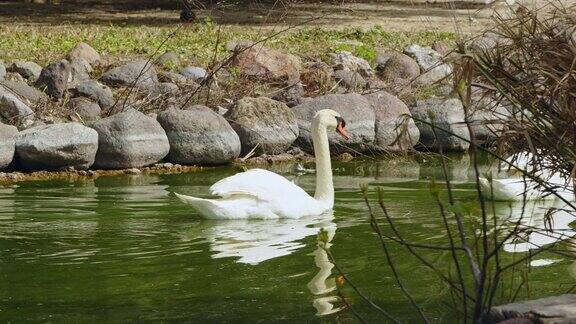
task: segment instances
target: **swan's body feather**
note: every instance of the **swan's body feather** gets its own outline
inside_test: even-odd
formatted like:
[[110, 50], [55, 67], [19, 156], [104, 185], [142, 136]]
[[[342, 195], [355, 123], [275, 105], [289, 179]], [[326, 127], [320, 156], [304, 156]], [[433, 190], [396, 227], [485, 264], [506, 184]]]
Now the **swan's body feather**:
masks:
[[[540, 189], [535, 181], [529, 180], [525, 183], [523, 179], [517, 178], [497, 179], [493, 179], [491, 187], [488, 180], [484, 178], [480, 178], [480, 182], [483, 195], [488, 199], [492, 199], [498, 201], [517, 201], [543, 199], [557, 199], [556, 195], [550, 193]], [[566, 183], [551, 183], [547, 183], [554, 188], [556, 193], [565, 199], [569, 200], [573, 200], [573, 194]]]
[[203, 217], [211, 219], [288, 218], [298, 218], [306, 216], [317, 216], [332, 208], [334, 203], [334, 190], [327, 129], [334, 129], [346, 138], [348, 137], [344, 129], [346, 123], [337, 112], [329, 109], [322, 109], [314, 116], [311, 132], [316, 162], [316, 186], [315, 197], [311, 196], [302, 189], [292, 182], [277, 174], [263, 169], [254, 169], [234, 175], [219, 181], [210, 188], [211, 194], [220, 198], [210, 199], [199, 198], [175, 194], [178, 198], [184, 202], [193, 206]]
[[179, 199], [186, 203], [191, 205], [204, 217], [210, 219], [238, 219], [257, 218], [261, 219], [280, 218], [296, 218], [307, 216], [319, 215], [330, 208], [325, 208], [301, 188], [285, 178], [275, 173], [261, 169], [252, 169], [221, 180], [214, 184], [210, 189], [211, 194], [222, 198], [210, 199], [205, 199], [176, 194]]
[[[528, 178], [515, 177], [500, 179], [493, 179], [491, 184], [486, 178], [480, 178], [480, 183], [483, 194], [485, 198], [500, 201], [517, 201], [543, 199], [557, 199], [559, 196], [567, 200], [574, 200], [573, 182], [566, 179], [557, 173], [551, 174], [546, 170], [541, 170], [535, 174], [546, 182], [548, 187], [552, 188], [557, 195], [552, 194], [543, 188], [535, 181]], [[507, 159], [508, 163], [501, 165], [504, 169], [508, 167], [510, 163], [514, 165], [513, 169], [525, 170], [530, 172], [534, 169], [530, 164], [534, 157], [531, 153], [523, 152]]]
[[262, 169], [251, 169], [220, 180], [210, 187], [211, 194], [222, 197], [228, 197], [232, 195], [240, 194], [253, 196], [266, 201], [274, 203], [285, 202], [285, 197], [288, 196], [294, 199], [312, 200], [313, 198], [301, 188], [282, 176], [270, 171]]

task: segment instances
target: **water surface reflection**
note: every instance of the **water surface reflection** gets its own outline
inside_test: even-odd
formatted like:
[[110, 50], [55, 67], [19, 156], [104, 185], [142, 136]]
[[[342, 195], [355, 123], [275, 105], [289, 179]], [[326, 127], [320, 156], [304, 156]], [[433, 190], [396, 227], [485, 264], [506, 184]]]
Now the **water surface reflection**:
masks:
[[317, 235], [319, 228], [335, 228], [332, 211], [322, 215], [297, 219], [258, 220], [203, 221], [197, 226], [188, 230], [185, 235], [189, 237], [195, 237], [204, 239], [210, 244], [211, 256], [215, 258], [233, 258], [234, 262], [256, 265], [267, 260], [288, 255], [306, 246], [301, 240], [309, 236]]

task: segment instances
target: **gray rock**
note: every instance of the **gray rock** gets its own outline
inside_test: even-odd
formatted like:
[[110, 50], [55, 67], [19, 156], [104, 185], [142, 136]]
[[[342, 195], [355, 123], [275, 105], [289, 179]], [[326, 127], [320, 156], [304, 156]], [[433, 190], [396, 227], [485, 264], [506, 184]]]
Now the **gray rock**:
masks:
[[299, 135], [297, 142], [299, 146], [308, 151], [312, 151], [312, 144], [310, 132], [311, 124], [313, 118], [318, 111], [324, 109], [332, 109], [340, 113], [346, 122], [346, 128], [350, 137], [350, 140], [345, 140], [333, 130], [328, 130], [328, 136], [333, 155], [343, 152], [359, 152], [370, 151], [373, 145], [375, 138], [375, 114], [371, 104], [368, 100], [361, 95], [352, 93], [353, 94], [330, 94], [306, 100], [301, 104], [293, 108], [299, 127]]
[[378, 54], [376, 61], [377, 66], [376, 68], [378, 76], [383, 80], [395, 84], [405, 85], [414, 80], [420, 75], [420, 68], [417, 62], [409, 56], [399, 52], [391, 52], [389, 53]]
[[169, 96], [174, 95], [178, 93], [179, 89], [177, 85], [172, 83], [166, 82], [161, 82], [163, 83], [158, 83], [150, 92], [149, 96], [148, 97], [152, 99], [156, 99]]
[[[502, 46], [508, 46], [512, 44], [511, 38], [503, 36], [496, 31], [488, 30], [482, 34], [475, 37], [470, 40], [467, 44], [468, 49], [470, 52], [479, 53], [479, 54], [487, 51], [489, 52], [495, 48]], [[558, 31], [559, 34], [564, 32]]]
[[539, 299], [520, 302], [494, 307], [494, 310], [501, 313], [506, 312], [514, 313], [537, 318], [543, 323], [576, 323], [576, 295], [572, 294], [564, 294], [564, 295], [548, 297]]
[[45, 89], [45, 92], [52, 97], [57, 98], [61, 98], [67, 88], [67, 85], [71, 70], [70, 63], [65, 60], [61, 60], [50, 64], [43, 69], [39, 77], [36, 82], [36, 86], [42, 89]]
[[25, 83], [21, 82], [6, 80], [0, 80], [0, 92], [6, 92], [11, 93], [15, 95], [27, 105], [37, 104], [38, 102], [47, 100], [48, 96], [44, 93], [32, 87]]
[[435, 137], [431, 126], [416, 120], [416, 124], [420, 132], [420, 144], [427, 149], [436, 150], [441, 146], [443, 150], [450, 151], [464, 151], [469, 148], [470, 134], [464, 122], [464, 113], [463, 106], [459, 99], [453, 98], [431, 98], [426, 100], [417, 101], [415, 106], [410, 108], [413, 117], [417, 119], [423, 120], [429, 123], [433, 121], [430, 118], [429, 114], [433, 115], [435, 125], [437, 126], [436, 133], [438, 138]]
[[421, 76], [415, 81], [419, 84], [426, 85], [430, 85], [445, 79], [452, 74], [452, 67], [444, 62], [443, 64], [443, 59], [441, 55], [429, 47], [422, 47], [418, 45], [411, 45], [405, 49], [405, 53], [415, 59], [421, 69]]
[[75, 86], [74, 88], [70, 89], [71, 92], [74, 97], [86, 97], [91, 99], [97, 102], [103, 109], [108, 109], [114, 105], [115, 101], [112, 92], [110, 88], [96, 81], [92, 80], [87, 80]]
[[479, 89], [475, 91], [473, 87], [471, 101], [471, 106], [469, 110], [469, 117], [475, 138], [480, 143], [492, 140], [500, 137], [500, 133], [504, 130], [504, 125], [510, 117], [510, 114], [506, 108], [495, 98], [493, 93], [483, 91]]
[[135, 86], [141, 88], [151, 88], [158, 82], [156, 70], [152, 64], [145, 60], [141, 59], [123, 64], [106, 72], [101, 76], [100, 81], [110, 86]]
[[6, 68], [3, 61], [0, 60], [0, 79], [4, 79], [6, 75], [7, 71], [6, 72]]
[[337, 53], [331, 53], [330, 55], [332, 66], [335, 71], [340, 70], [346, 70], [350, 71], [357, 72], [362, 76], [366, 78], [370, 77], [374, 74], [372, 69], [367, 61], [361, 58], [356, 57], [351, 53], [347, 51], [342, 51]]
[[36, 119], [32, 121], [32, 123], [26, 126], [19, 130], [23, 130], [32, 128], [41, 126], [45, 126], [47, 123], [39, 119]]
[[240, 155], [241, 146], [239, 137], [226, 120], [206, 106], [196, 105], [183, 110], [173, 109], [166, 110], [158, 114], [158, 120], [166, 132], [170, 145], [170, 151], [166, 159], [174, 163], [181, 164], [188, 164], [213, 165], [224, 164], [236, 158]]
[[12, 125], [16, 126], [20, 129], [26, 128], [33, 124], [35, 119], [35, 114], [33, 110], [25, 103], [12, 93], [4, 90], [0, 87], [0, 114], [4, 121]]
[[300, 77], [300, 73], [302, 66], [299, 58], [293, 55], [284, 53], [271, 49], [265, 47], [261, 44], [255, 44], [252, 42], [229, 42], [226, 47], [231, 51], [237, 52], [230, 66], [239, 68], [240, 72], [245, 76], [258, 78], [262, 80], [286, 82], [293, 84], [298, 82]]
[[188, 79], [190, 79], [194, 81], [200, 81], [206, 77], [207, 76], [207, 72], [204, 68], [192, 66], [188, 66], [180, 70], [180, 74], [187, 78]]
[[78, 97], [70, 99], [70, 107], [73, 113], [78, 115], [84, 122], [94, 121], [100, 119], [102, 112], [100, 106], [96, 103], [86, 98], [82, 97]]
[[[14, 82], [22, 83], [26, 83], [27, 82], [20, 74], [13, 72], [7, 72], [4, 77], [4, 80]], [[0, 81], [2, 80], [1, 78]]]
[[86, 43], [80, 42], [75, 45], [70, 51], [67, 55], [68, 60], [73, 61], [77, 59], [83, 59], [91, 65], [97, 65], [100, 63], [101, 57], [99, 53]]
[[300, 82], [283, 88], [275, 92], [271, 93], [270, 97], [275, 100], [283, 102], [289, 107], [293, 107], [301, 103], [301, 100], [305, 93], [303, 85]]
[[90, 73], [93, 71], [91, 66], [85, 59], [81, 58], [74, 58], [70, 63], [70, 75], [68, 81], [68, 87], [74, 86], [80, 83], [90, 79]]
[[187, 81], [186, 77], [178, 73], [167, 71], [160, 71], [158, 74], [158, 78], [160, 82], [166, 82], [173, 83], [178, 85], [182, 85], [187, 83]]
[[298, 136], [298, 126], [293, 111], [283, 103], [265, 97], [255, 98], [244, 97], [240, 100], [232, 107], [228, 111], [224, 117], [231, 123], [232, 127], [238, 135], [242, 144], [242, 156], [248, 153], [257, 145], [256, 154], [277, 154], [285, 152], [292, 144]]
[[76, 169], [87, 169], [93, 164], [98, 147], [98, 134], [92, 129], [81, 124], [72, 122], [74, 123], [55, 124], [40, 126], [27, 129], [19, 133], [16, 137], [16, 153], [20, 162], [24, 168], [35, 170], [45, 170], [62, 169], [72, 167]]
[[42, 67], [37, 64], [33, 62], [20, 60], [16, 60], [9, 66], [8, 71], [10, 72], [14, 72], [18, 73], [23, 76], [23, 77], [32, 81], [36, 81], [40, 75], [41, 71], [42, 71]]
[[172, 68], [180, 66], [180, 60], [177, 54], [171, 51], [169, 51], [164, 53], [156, 59], [155, 63], [165, 68], [171, 69]]
[[0, 169], [4, 169], [12, 163], [14, 157], [15, 151], [15, 137], [18, 132], [17, 128], [13, 126], [9, 125], [0, 124]]
[[434, 50], [440, 54], [440, 55], [444, 56], [448, 55], [451, 51], [451, 48], [449, 44], [443, 41], [437, 41], [433, 43], [432, 48]]
[[170, 146], [165, 132], [157, 121], [133, 109], [128, 110], [100, 120], [90, 125], [98, 132], [99, 145], [94, 168], [111, 169], [118, 169], [138, 167], [142, 167], [156, 163], [164, 158], [168, 154]]
[[334, 76], [337, 81], [348, 90], [353, 92], [357, 92], [362, 90], [367, 87], [367, 82], [364, 78], [359, 72], [346, 69], [344, 70], [338, 70], [334, 71]]
[[374, 145], [376, 150], [383, 151], [404, 151], [412, 149], [418, 142], [420, 137], [420, 133], [414, 121], [406, 104], [395, 96], [384, 91], [381, 91], [364, 96], [372, 103], [375, 113], [375, 138]]

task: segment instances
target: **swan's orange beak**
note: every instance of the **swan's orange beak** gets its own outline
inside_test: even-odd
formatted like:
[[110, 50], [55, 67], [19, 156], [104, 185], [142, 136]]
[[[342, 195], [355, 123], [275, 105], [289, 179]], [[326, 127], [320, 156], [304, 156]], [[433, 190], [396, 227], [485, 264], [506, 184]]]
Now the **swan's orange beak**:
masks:
[[336, 132], [340, 134], [344, 139], [348, 140], [349, 138], [349, 137], [345, 129], [344, 123], [342, 122], [337, 123]]

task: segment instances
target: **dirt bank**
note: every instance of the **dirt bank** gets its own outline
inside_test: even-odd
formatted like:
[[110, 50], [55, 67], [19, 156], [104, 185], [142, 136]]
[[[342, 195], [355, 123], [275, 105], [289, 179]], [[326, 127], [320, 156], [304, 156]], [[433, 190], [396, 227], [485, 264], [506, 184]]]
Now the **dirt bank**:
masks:
[[[398, 31], [461, 31], [466, 33], [480, 30], [487, 25], [494, 8], [503, 5], [476, 5], [464, 7], [453, 3], [430, 4], [413, 2], [379, 2], [377, 3], [347, 3], [341, 4], [319, 3], [300, 3], [287, 6], [257, 3], [253, 3], [247, 6], [219, 6], [197, 9], [196, 12], [199, 18], [211, 17], [219, 23], [225, 25], [240, 25], [265, 28], [280, 28], [301, 23], [317, 17], [306, 25], [310, 26], [320, 26], [330, 29], [339, 29], [347, 27], [356, 27], [367, 28], [377, 25], [387, 29]], [[63, 23], [72, 24], [106, 24], [166, 26], [179, 24], [179, 10], [169, 7], [158, 8], [149, 5], [143, 6], [130, 6], [106, 2], [92, 5], [68, 3], [57, 5], [46, 5], [15, 3], [0, 3], [0, 24], [8, 24], [12, 26], [20, 24], [59, 25]]]

